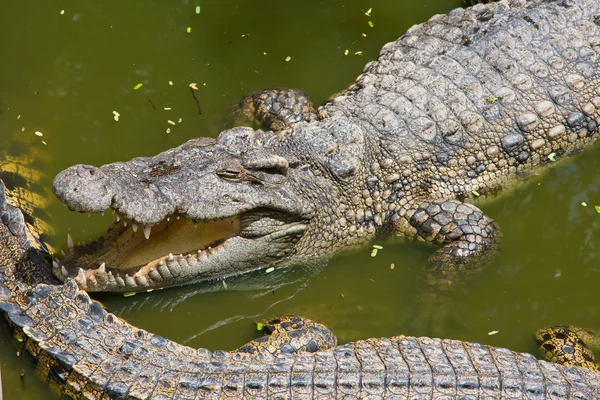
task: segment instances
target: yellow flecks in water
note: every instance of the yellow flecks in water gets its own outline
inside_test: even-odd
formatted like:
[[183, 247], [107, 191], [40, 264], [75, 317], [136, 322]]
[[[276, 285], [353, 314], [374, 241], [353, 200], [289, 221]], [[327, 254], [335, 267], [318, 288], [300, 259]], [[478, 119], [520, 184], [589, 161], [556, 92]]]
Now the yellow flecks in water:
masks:
[[489, 332], [488, 331], [488, 336], [492, 336], [497, 334], [500, 332], [496, 330], [494, 330]]
[[197, 85], [197, 83], [193, 82], [194, 83], [190, 83], [189, 86], [191, 88], [195, 90], [198, 90]]
[[369, 17], [371, 16], [372, 8], [369, 8], [367, 11], [366, 13], [365, 11], [365, 15]]
[[187, 33], [191, 33], [191, 27], [187, 27], [186, 31]]
[[143, 85], [143, 83], [140, 83], [136, 84], [133, 88], [133, 90], [137, 90], [141, 88]]
[[363, 52], [362, 51], [358, 51], [353, 54], [355, 55], [362, 56], [363, 54]]
[[265, 272], [268, 273], [269, 273], [273, 272], [275, 268], [274, 267], [271, 267], [267, 268]]

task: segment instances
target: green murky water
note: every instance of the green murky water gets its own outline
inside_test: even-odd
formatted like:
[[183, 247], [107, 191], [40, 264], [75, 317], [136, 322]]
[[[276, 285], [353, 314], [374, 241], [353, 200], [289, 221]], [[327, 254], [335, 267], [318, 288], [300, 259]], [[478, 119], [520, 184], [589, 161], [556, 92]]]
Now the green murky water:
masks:
[[[383, 44], [395, 39], [411, 25], [460, 5], [460, 0], [384, 1], [187, 1], [65, 1], [41, 2], [32, 0], [0, 4], [0, 145], [16, 148], [23, 141], [40, 148], [50, 161], [45, 167], [48, 188], [55, 173], [75, 163], [99, 164], [153, 154], [198, 136], [215, 136], [223, 128], [227, 109], [246, 93], [264, 87], [297, 87], [306, 90], [318, 104], [353, 81], [367, 61], [374, 59]], [[522, 351], [535, 351], [532, 336], [537, 328], [557, 323], [599, 328], [597, 295], [600, 279], [600, 216], [592, 206], [600, 204], [600, 148], [595, 148], [533, 180], [529, 185], [482, 207], [500, 224], [504, 234], [503, 251], [493, 263], [448, 294], [433, 296], [423, 287], [421, 267], [433, 248], [416, 244], [387, 243], [374, 259], [368, 249], [337, 257], [319, 273], [288, 271], [278, 283], [276, 275], [257, 275], [251, 283], [230, 284], [229, 289], [198, 285], [130, 297], [102, 296], [106, 305], [134, 324], [188, 345], [232, 349], [257, 335], [252, 322], [277, 313], [301, 313], [328, 324], [343, 341], [398, 334], [434, 335], [481, 342]], [[34, 374], [32, 358], [19, 355], [4, 323], [0, 332], [0, 357], [5, 399], [58, 398]], [[111, 217], [73, 215], [53, 199], [49, 210], [55, 230], [54, 245], [64, 246], [67, 231], [77, 240], [87, 240], [102, 232]], [[187, 84], [196, 82], [203, 115], [199, 115]], [[121, 114], [118, 122], [113, 121], [113, 110]], [[371, 18], [364, 14], [372, 6]]]

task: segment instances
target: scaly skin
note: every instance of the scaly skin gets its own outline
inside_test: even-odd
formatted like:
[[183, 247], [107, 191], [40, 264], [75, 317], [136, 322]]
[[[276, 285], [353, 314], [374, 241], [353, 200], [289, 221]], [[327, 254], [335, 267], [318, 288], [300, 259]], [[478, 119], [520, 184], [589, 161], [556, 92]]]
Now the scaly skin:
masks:
[[[445, 275], [481, 265], [498, 245], [500, 234], [494, 221], [477, 207], [468, 203], [479, 193], [482, 199], [512, 185], [537, 167], [585, 148], [597, 139], [600, 101], [600, 77], [598, 69], [600, 1], [592, 0], [507, 0], [497, 3], [456, 10], [412, 28], [395, 42], [385, 45], [377, 61], [370, 62], [354, 84], [319, 109], [317, 120], [296, 123], [276, 133], [239, 127], [222, 132], [218, 139], [197, 139], [153, 157], [97, 167], [78, 165], [61, 172], [54, 181], [54, 193], [74, 211], [97, 213], [112, 208], [125, 222], [114, 227], [102, 241], [75, 249], [53, 270], [58, 278], [73, 277], [87, 291], [134, 291], [226, 277], [269, 266], [308, 264], [343, 250], [392, 233], [442, 245], [431, 258], [432, 271]], [[185, 220], [201, 221], [195, 232]], [[133, 232], [131, 223], [147, 227]], [[177, 242], [158, 245], [168, 237]]]
[[[66, 396], [79, 399], [150, 399], [279, 398], [389, 398], [491, 398], [533, 396], [542, 399], [593, 399], [600, 395], [600, 374], [589, 369], [551, 364], [528, 355], [482, 345], [457, 341], [402, 336], [361, 341], [312, 353], [307, 351], [289, 353], [286, 346], [278, 357], [268, 352], [247, 353], [248, 348], [235, 352], [211, 351], [186, 347], [132, 326], [105, 310], [69, 278], [64, 285], [39, 283], [51, 281], [49, 256], [42, 243], [35, 237], [33, 225], [26, 223], [21, 212], [5, 196], [4, 183], [0, 183], [0, 307], [29, 352], [38, 360], [40, 374], [57, 383]], [[296, 328], [303, 329], [307, 324], [292, 320], [292, 324], [280, 327], [289, 334]], [[276, 347], [280, 341], [275, 337], [270, 342]], [[312, 351], [310, 342], [304, 347]]]

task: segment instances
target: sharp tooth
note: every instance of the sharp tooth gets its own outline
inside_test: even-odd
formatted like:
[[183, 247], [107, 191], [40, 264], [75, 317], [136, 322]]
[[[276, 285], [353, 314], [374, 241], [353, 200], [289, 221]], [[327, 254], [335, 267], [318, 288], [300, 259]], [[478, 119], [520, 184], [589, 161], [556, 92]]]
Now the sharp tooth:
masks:
[[67, 235], [67, 240], [68, 248], [71, 249], [74, 247], [74, 243], [72, 238], [70, 234]]
[[61, 254], [63, 258], [66, 257], [66, 253], [62, 250], [61, 249]]
[[75, 281], [80, 285], [82, 286], [85, 285], [86, 281], [85, 273], [84, 273], [83, 269], [80, 268], [76, 277], [75, 276]]
[[127, 227], [127, 222], [128, 221], [124, 220], [124, 227]]
[[175, 219], [179, 220], [180, 218], [180, 216], [176, 216], [178, 217]]
[[168, 223], [170, 221], [170, 217], [167, 217], [166, 221], [167, 220]]
[[164, 260], [160, 260], [158, 263], [159, 266], [164, 265], [165, 265], [165, 261]]
[[144, 229], [144, 235], [146, 239], [149, 239], [151, 231], [151, 226], [145, 226]]
[[61, 273], [64, 277], [68, 277], [69, 276], [68, 272], [64, 266], [61, 266]]
[[107, 272], [106, 271], [105, 266], [106, 268], [106, 266], [104, 262], [99, 266], [98, 271], [98, 272], [103, 273]]
[[97, 281], [94, 275], [90, 275], [87, 279], [87, 286], [90, 287], [97, 287]]
[[171, 252], [168, 257], [169, 262], [170, 261], [173, 261], [174, 259], [174, 257]]
[[60, 266], [56, 260], [53, 260], [52, 264], [54, 269], [59, 269], [60, 267]]
[[135, 232], [137, 232], [138, 228], [138, 225], [134, 223], [132, 225], [132, 230]]
[[120, 220], [121, 218], [119, 214], [116, 214], [116, 221], [117, 223], [121, 221]]

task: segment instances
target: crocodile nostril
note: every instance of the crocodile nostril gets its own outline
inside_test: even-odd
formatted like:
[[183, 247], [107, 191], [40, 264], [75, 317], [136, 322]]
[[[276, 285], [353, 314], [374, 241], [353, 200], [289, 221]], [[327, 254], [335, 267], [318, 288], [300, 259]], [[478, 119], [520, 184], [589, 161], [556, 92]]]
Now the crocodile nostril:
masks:
[[84, 165], [79, 165], [76, 169], [76, 174], [80, 177], [85, 179], [86, 178], [91, 178], [94, 180], [98, 180], [103, 178], [104, 177], [104, 173], [98, 168], [92, 166]]

